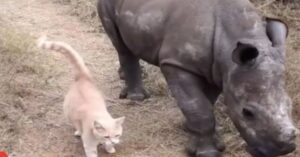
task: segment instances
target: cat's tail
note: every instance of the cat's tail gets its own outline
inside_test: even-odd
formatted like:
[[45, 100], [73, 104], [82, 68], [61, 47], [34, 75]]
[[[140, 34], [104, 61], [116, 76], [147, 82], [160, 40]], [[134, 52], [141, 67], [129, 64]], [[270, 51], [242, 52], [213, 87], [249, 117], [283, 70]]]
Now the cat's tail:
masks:
[[46, 36], [43, 36], [38, 39], [37, 46], [42, 49], [44, 49], [56, 51], [61, 53], [66, 56], [74, 67], [75, 71], [75, 79], [84, 77], [87, 78], [91, 78], [91, 75], [89, 70], [86, 66], [81, 56], [69, 45], [63, 42], [53, 41], [48, 41]]

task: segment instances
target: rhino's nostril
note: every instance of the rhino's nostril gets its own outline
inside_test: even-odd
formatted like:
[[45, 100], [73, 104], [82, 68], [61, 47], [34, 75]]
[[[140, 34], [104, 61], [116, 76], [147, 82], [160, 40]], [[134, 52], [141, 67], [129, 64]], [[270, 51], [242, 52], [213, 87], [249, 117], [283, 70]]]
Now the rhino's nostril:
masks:
[[242, 113], [245, 118], [249, 120], [253, 120], [255, 116], [253, 111], [249, 109], [245, 108], [243, 108]]
[[296, 131], [297, 130], [293, 129], [290, 134], [290, 138], [289, 141], [294, 141], [294, 140], [296, 137]]
[[296, 129], [290, 129], [286, 130], [282, 136], [281, 140], [283, 141], [281, 142], [288, 143], [293, 143], [296, 137]]
[[289, 143], [293, 143], [296, 137], [296, 134], [291, 134], [288, 140]]

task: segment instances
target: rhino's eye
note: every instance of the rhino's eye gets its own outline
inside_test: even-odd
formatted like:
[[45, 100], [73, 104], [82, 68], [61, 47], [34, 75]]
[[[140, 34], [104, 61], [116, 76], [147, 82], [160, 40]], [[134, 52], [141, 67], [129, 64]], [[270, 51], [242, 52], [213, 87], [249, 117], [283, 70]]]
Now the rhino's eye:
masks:
[[247, 108], [243, 108], [242, 113], [245, 118], [249, 120], [253, 120], [255, 117], [254, 112], [251, 110]]

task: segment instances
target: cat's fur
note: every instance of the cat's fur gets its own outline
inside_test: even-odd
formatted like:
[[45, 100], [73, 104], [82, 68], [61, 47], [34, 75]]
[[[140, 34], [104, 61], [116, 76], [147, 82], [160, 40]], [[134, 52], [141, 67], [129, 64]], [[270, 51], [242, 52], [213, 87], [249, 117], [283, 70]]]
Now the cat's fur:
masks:
[[38, 41], [38, 47], [44, 49], [53, 50], [61, 53], [66, 56], [74, 67], [75, 71], [75, 80], [70, 89], [65, 97], [64, 104], [64, 111], [69, 121], [73, 124], [76, 129], [75, 135], [81, 137], [85, 151], [87, 157], [97, 157], [97, 145], [102, 143], [108, 153], [114, 153], [115, 151], [114, 145], [119, 143], [119, 138], [122, 134], [122, 125], [124, 121], [125, 117], [121, 117], [116, 119], [112, 118], [108, 111], [107, 112], [105, 101], [101, 93], [97, 90], [95, 85], [93, 84], [93, 80], [91, 75], [83, 60], [77, 52], [69, 45], [65, 43], [61, 42], [47, 41], [45, 37], [41, 37]]

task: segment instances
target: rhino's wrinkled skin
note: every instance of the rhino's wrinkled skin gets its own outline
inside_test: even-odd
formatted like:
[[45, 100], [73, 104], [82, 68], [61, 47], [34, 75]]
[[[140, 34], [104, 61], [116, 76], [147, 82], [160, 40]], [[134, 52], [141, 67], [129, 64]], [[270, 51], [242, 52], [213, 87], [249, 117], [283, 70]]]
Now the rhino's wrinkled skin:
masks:
[[291, 116], [291, 101], [284, 88], [285, 84], [284, 80], [285, 44], [287, 33], [287, 26], [279, 20], [263, 18], [259, 14], [248, 0], [99, 0], [98, 11], [104, 28], [118, 52], [121, 68], [120, 73], [124, 75], [126, 86], [119, 97], [137, 100], [147, 98], [141, 79], [141, 72], [138, 60], [142, 59], [160, 67], [175, 98], [186, 119], [186, 127], [193, 136], [193, 144], [188, 148], [190, 156], [203, 157], [219, 157], [223, 148], [219, 143], [216, 137], [215, 126], [215, 120], [213, 112], [213, 105], [221, 92], [223, 92], [229, 115], [248, 145], [248, 151], [255, 157], [274, 157], [292, 152], [295, 148], [295, 133], [296, 129], [292, 123]]

